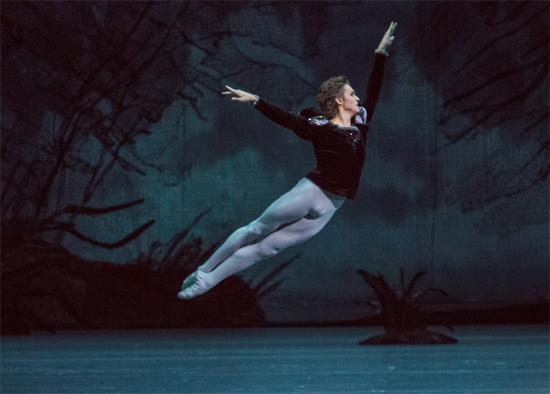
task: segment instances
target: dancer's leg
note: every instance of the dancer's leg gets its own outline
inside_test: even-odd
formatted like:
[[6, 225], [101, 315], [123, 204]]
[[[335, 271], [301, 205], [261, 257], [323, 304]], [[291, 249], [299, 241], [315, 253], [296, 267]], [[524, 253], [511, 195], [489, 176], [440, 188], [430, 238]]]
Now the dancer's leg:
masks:
[[295, 246], [308, 240], [320, 231], [328, 222], [336, 211], [336, 207], [321, 216], [313, 218], [303, 218], [287, 226], [281, 228], [270, 234], [258, 243], [242, 247], [210, 273], [208, 277], [208, 284], [213, 287], [226, 278], [247, 268], [258, 262], [274, 256], [281, 251], [291, 246]]
[[192, 275], [184, 281], [180, 298], [191, 298], [204, 292], [232, 274], [242, 270], [261, 260], [272, 256], [282, 249], [305, 241], [320, 231], [343, 202], [343, 198], [328, 194], [307, 179], [302, 179], [295, 187], [272, 204], [257, 220], [233, 233], [214, 255]]
[[324, 201], [318, 202], [320, 189], [305, 177], [291, 190], [272, 203], [260, 217], [249, 224], [236, 230], [204, 264], [199, 267], [199, 270], [208, 273], [215, 269], [219, 264], [228, 258], [240, 248], [249, 244], [256, 242], [282, 226], [296, 221], [308, 216], [318, 216], [322, 213]]

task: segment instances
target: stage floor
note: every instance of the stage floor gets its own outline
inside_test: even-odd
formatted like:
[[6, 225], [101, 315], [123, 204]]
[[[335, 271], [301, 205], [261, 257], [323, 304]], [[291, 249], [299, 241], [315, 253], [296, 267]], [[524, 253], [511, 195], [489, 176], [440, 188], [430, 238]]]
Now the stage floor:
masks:
[[[363, 327], [339, 328], [264, 328], [260, 329], [67, 332], [55, 334], [36, 334], [26, 337], [1, 337], [1, 393], [260, 393], [415, 393], [508, 394], [549, 393], [549, 334], [547, 326], [487, 326], [479, 327], [461, 326], [455, 327], [458, 344], [430, 346], [358, 346], [358, 341], [382, 333], [381, 328]], [[448, 329], [433, 329], [446, 334]]]

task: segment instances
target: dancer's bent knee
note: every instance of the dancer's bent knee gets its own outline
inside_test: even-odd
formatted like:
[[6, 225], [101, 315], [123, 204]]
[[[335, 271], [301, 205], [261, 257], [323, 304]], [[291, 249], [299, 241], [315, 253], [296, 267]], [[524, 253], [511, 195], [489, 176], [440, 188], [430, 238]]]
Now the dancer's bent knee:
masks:
[[265, 229], [265, 225], [264, 225], [257, 220], [256, 220], [245, 226], [247, 237], [253, 238], [262, 236], [263, 233]]
[[246, 226], [242, 228], [244, 232], [244, 241], [245, 239], [244, 245], [249, 245], [249, 244], [257, 242], [263, 238], [271, 233], [275, 229], [272, 229], [267, 226], [258, 219], [257, 219]]
[[231, 256], [242, 264], [247, 267], [256, 263], [274, 256], [282, 250], [282, 248], [277, 248], [271, 245], [260, 242], [255, 244], [244, 247], [238, 250]]
[[258, 244], [257, 243], [256, 253], [259, 259], [260, 260], [264, 260], [270, 258], [274, 256], [284, 249], [285, 248], [278, 248], [271, 244], [266, 242], [262, 242]]

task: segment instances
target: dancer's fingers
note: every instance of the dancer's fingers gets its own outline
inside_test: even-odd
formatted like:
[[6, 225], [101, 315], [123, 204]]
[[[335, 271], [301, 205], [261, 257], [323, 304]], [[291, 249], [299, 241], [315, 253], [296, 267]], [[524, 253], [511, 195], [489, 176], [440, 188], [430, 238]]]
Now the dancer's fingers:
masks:
[[238, 97], [233, 97], [232, 100], [238, 99], [236, 100], [242, 101], [239, 99], [241, 99], [245, 96], [246, 92], [242, 91], [243, 90], [234, 89], [228, 86], [225, 86], [230, 90], [221, 93], [226, 95], [231, 94], [232, 94]]
[[226, 95], [229, 94], [236, 94], [236, 90], [227, 85], [225, 86], [228, 90], [221, 93]]
[[254, 96], [247, 92], [240, 90], [231, 88], [230, 86], [226, 85], [227, 91], [222, 92], [223, 95], [227, 95], [231, 94], [235, 96], [230, 99], [234, 101], [245, 102], [255, 99], [255, 96]]
[[391, 36], [393, 33], [396, 27], [397, 23], [395, 22], [391, 22], [390, 26], [387, 31], [386, 34], [387, 36]]

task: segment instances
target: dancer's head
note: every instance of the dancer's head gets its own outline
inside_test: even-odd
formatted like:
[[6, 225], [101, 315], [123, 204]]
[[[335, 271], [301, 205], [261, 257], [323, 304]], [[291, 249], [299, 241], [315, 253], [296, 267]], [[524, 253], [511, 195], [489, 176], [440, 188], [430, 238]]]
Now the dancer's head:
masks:
[[325, 115], [330, 119], [334, 118], [339, 112], [339, 106], [345, 107], [343, 108], [359, 112], [356, 104], [358, 99], [350, 85], [348, 79], [344, 76], [337, 76], [329, 79], [321, 84], [317, 96], [318, 105]]

